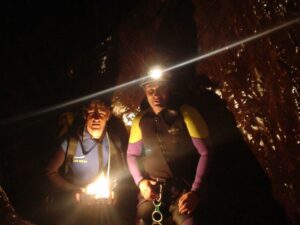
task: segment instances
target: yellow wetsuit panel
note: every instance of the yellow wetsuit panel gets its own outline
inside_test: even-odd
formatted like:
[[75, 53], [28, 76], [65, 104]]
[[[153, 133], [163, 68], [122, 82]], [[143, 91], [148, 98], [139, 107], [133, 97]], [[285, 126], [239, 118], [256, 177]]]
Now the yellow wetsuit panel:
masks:
[[208, 129], [206, 123], [201, 115], [194, 107], [187, 105], [183, 105], [180, 107], [180, 111], [183, 117], [188, 130], [191, 137], [196, 138], [204, 138], [208, 137], [209, 134]]
[[141, 117], [140, 113], [139, 115], [136, 116], [133, 120], [130, 132], [129, 143], [134, 143], [139, 141], [142, 140], [142, 134], [140, 129], [139, 124]]

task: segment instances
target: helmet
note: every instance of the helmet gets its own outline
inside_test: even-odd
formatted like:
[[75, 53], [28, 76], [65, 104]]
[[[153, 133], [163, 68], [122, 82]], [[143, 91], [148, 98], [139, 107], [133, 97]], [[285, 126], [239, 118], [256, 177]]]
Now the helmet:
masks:
[[151, 69], [147, 76], [142, 77], [141, 80], [142, 80], [140, 86], [143, 87], [147, 84], [156, 82], [159, 83], [164, 82], [168, 82], [170, 77], [170, 75], [168, 71], [164, 72], [160, 67], [156, 66]]
[[144, 77], [143, 80], [140, 85], [143, 89], [145, 85], [151, 83], [158, 82], [156, 83], [168, 82], [169, 80], [165, 77], [157, 78], [157, 79], [147, 76], [148, 77]]

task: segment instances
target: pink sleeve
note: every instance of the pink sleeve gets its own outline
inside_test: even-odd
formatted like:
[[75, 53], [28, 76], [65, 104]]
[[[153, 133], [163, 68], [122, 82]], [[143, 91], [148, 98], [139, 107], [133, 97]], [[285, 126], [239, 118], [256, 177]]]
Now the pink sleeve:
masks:
[[192, 185], [192, 191], [198, 191], [203, 182], [203, 178], [207, 169], [208, 156], [207, 141], [208, 143], [207, 139], [197, 138], [192, 138], [192, 141], [198, 152], [200, 156], [198, 163], [195, 177], [194, 181]]
[[142, 154], [142, 141], [140, 141], [133, 143], [129, 143], [127, 151], [127, 161], [129, 170], [137, 186], [139, 183], [143, 178], [142, 174], [139, 168], [138, 159]]

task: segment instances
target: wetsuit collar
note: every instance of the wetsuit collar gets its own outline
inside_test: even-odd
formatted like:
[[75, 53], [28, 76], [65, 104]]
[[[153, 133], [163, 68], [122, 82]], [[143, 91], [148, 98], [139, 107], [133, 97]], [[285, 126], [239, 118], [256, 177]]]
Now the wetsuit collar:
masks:
[[82, 138], [82, 140], [86, 140], [90, 139], [100, 141], [102, 141], [106, 133], [106, 129], [105, 127], [99, 139], [97, 139], [93, 138], [89, 132], [88, 131], [86, 127], [84, 127]]

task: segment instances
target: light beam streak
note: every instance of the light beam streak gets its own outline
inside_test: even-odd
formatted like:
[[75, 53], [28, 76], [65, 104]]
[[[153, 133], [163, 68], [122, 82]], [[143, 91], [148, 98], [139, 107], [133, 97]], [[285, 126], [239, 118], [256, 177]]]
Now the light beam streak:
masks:
[[220, 53], [246, 43], [250, 42], [259, 38], [265, 36], [274, 32], [282, 29], [292, 25], [298, 22], [300, 22], [300, 17], [299, 17], [295, 19], [287, 22], [283, 24], [269, 29], [265, 31], [233, 43], [220, 48], [191, 59], [185, 61], [175, 65], [167, 68], [162, 71], [163, 72], [165, 72], [176, 69], [183, 66], [193, 63]]
[[[22, 120], [37, 116], [53, 111], [82, 102], [86, 101], [90, 99], [95, 98], [113, 91], [127, 87], [141, 82], [150, 76], [144, 76], [144, 77], [121, 84], [89, 95], [56, 105], [36, 111], [32, 112], [26, 113], [19, 115], [4, 119], [1, 119], [0, 124], [3, 125], [8, 124]], [[282, 24], [246, 38], [212, 51], [193, 58], [169, 67], [163, 70], [162, 72], [170, 71], [187, 65], [210, 57], [241, 45], [255, 40], [262, 37], [267, 35], [285, 28], [294, 24], [300, 22], [300, 17], [297, 18]]]
[[86, 101], [90, 99], [96, 98], [100, 96], [116, 90], [131, 86], [137, 83], [139, 83], [146, 79], [148, 77], [143, 77], [138, 79], [127, 82], [101, 91], [88, 95], [69, 101], [36, 111], [26, 113], [14, 116], [9, 118], [3, 119], [0, 120], [0, 124], [3, 125], [12, 123], [38, 116], [47, 113], [54, 111], [73, 105]]

